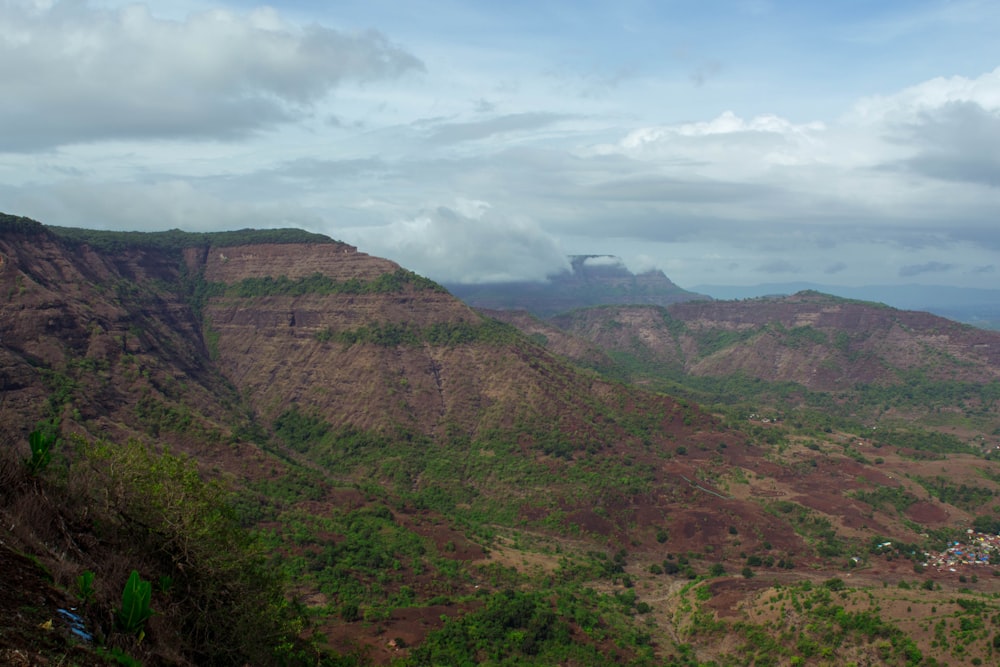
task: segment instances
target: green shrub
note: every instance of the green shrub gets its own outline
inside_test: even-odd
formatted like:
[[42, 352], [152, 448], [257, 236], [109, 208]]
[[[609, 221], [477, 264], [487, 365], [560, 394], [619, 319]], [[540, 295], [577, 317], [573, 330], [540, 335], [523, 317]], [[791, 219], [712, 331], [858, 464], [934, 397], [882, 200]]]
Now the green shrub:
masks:
[[[303, 621], [284, 596], [283, 583], [274, 567], [267, 561], [256, 537], [241, 527], [229, 502], [230, 496], [224, 485], [202, 481], [194, 461], [166, 453], [156, 454], [135, 440], [121, 446], [87, 442], [77, 437], [78, 447], [70, 475], [86, 480], [89, 497], [80, 499], [94, 515], [105, 517], [105, 525], [115, 524], [116, 534], [130, 536], [129, 550], [144, 560], [142, 567], [164, 583], [169, 582], [170, 604], [162, 610], [163, 625], [175, 628], [188, 643], [181, 648], [194, 664], [273, 665], [297, 645]], [[126, 586], [116, 620], [123, 630], [140, 633], [149, 611], [150, 582], [142, 582], [136, 573]]]

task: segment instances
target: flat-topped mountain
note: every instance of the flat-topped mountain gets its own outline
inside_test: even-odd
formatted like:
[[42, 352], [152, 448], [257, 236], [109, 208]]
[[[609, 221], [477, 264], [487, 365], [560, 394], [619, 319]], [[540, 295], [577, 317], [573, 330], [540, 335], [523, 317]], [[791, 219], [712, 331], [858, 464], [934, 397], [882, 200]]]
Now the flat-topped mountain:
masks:
[[579, 308], [609, 304], [646, 304], [663, 306], [683, 301], [709, 299], [709, 297], [684, 290], [672, 282], [662, 271], [652, 270], [634, 275], [617, 256], [605, 255], [577, 255], [570, 257], [570, 269], [551, 276], [546, 281], [528, 282], [472, 284], [446, 284], [448, 290], [473, 307], [495, 310], [526, 310], [540, 317], [545, 317]]

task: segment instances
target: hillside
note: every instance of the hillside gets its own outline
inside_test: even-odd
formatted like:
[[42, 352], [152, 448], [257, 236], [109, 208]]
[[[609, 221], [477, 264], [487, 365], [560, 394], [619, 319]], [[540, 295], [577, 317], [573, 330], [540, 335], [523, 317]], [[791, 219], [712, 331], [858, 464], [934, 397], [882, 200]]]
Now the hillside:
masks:
[[789, 295], [804, 291], [817, 291], [845, 298], [886, 304], [899, 309], [929, 312], [946, 318], [984, 328], [995, 330], [1000, 326], [1000, 290], [992, 289], [987, 286], [973, 288], [923, 284], [846, 286], [797, 282], [799, 283], [772, 283], [749, 286], [703, 285], [693, 286], [693, 290], [708, 294], [719, 300], [739, 300], [764, 296]]
[[[793, 296], [730, 301], [680, 303], [666, 308], [630, 306], [584, 309], [539, 322], [496, 311], [492, 315], [508, 320], [547, 344], [550, 349], [591, 367], [602, 368], [635, 382], [668, 381], [711, 392], [738, 393], [740, 382], [766, 383], [787, 404], [797, 404], [823, 396], [851, 397], [848, 403], [882, 403], [885, 408], [923, 412], [936, 405], [946, 410], [993, 411], [1000, 363], [1000, 338], [994, 333], [921, 312], [896, 310], [883, 305], [845, 299], [806, 291]], [[870, 418], [878, 415], [857, 404], [858, 417]]]
[[[730, 347], [702, 348], [718, 328], [752, 344], [757, 335], [819, 340], [804, 323], [835, 341], [841, 330], [862, 355], [882, 349], [875, 339], [896, 335], [862, 312], [806, 294], [783, 332], [761, 313], [730, 314], [712, 304], [680, 304], [690, 321], [657, 309], [597, 309], [611, 321], [581, 311], [555, 329], [536, 320], [528, 335], [475, 311], [429, 280], [331, 239], [289, 230], [143, 234], [63, 230], [7, 215], [0, 219], [0, 417], [8, 427], [0, 452], [0, 556], [14, 583], [0, 592], [0, 613], [17, 620], [0, 631], [0, 655], [7, 659], [123, 662], [129, 655], [150, 664], [676, 664], [762, 662], [768, 654], [904, 664], [914, 656], [993, 656], [986, 628], [962, 644], [957, 635], [967, 607], [996, 614], [990, 566], [931, 567], [921, 564], [970, 527], [989, 530], [1000, 467], [964, 439], [933, 440], [913, 432], [888, 441], [845, 423], [834, 428], [712, 415], [690, 401], [640, 389], [571, 364], [558, 353], [617, 370], [669, 347], [677, 356], [654, 357], [658, 368], [695, 366]], [[151, 616], [140, 633], [126, 629], [117, 613], [132, 569], [154, 585]], [[921, 598], [947, 626], [933, 647], [900, 605], [917, 577], [931, 586]], [[959, 334], [939, 324], [952, 356], [971, 366], [983, 348], [958, 345]], [[644, 347], [633, 348], [633, 336], [580, 342], [586, 329], [633, 332]], [[75, 603], [91, 640], [82, 640], [58, 609]], [[765, 616], [796, 599], [798, 619]], [[876, 625], [861, 623], [873, 603], [888, 609]], [[724, 375], [738, 364], [724, 358], [702, 367]], [[818, 609], [835, 615], [843, 621], [824, 631]], [[96, 583], [89, 595], [79, 579], [89, 571]], [[841, 376], [858, 383], [863, 364]], [[765, 321], [772, 333], [750, 335]]]

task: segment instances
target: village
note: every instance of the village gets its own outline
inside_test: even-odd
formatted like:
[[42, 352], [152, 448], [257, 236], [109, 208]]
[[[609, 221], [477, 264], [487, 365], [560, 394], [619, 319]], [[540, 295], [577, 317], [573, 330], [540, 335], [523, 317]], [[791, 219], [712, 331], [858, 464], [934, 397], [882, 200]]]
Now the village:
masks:
[[957, 572], [959, 567], [967, 565], [975, 565], [982, 566], [1000, 563], [1000, 535], [979, 533], [969, 529], [966, 533], [966, 538], [964, 542], [953, 542], [942, 552], [936, 554], [924, 553], [926, 561], [922, 564], [926, 567], [934, 568], [939, 572]]

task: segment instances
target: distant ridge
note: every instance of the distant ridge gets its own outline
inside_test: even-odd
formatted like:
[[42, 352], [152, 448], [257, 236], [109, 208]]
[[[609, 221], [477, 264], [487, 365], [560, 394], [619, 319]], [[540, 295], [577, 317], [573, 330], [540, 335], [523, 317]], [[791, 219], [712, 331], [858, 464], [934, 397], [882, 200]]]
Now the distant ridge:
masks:
[[1000, 289], [978, 288], [965, 288], [935, 285], [890, 285], [840, 286], [801, 282], [789, 283], [771, 283], [748, 286], [718, 285], [699, 285], [692, 288], [716, 299], [729, 300], [794, 294], [806, 290], [810, 290], [847, 298], [883, 303], [898, 309], [926, 311], [953, 320], [985, 328], [1000, 329]]
[[653, 305], [666, 306], [674, 303], [696, 300], [710, 300], [711, 297], [686, 290], [676, 285], [660, 269], [633, 274], [620, 258], [612, 255], [575, 255], [569, 257], [571, 269], [551, 276], [545, 281], [471, 284], [453, 283], [444, 286], [455, 295], [472, 307], [494, 310], [526, 310], [539, 317], [547, 317], [577, 309], [602, 305]]

